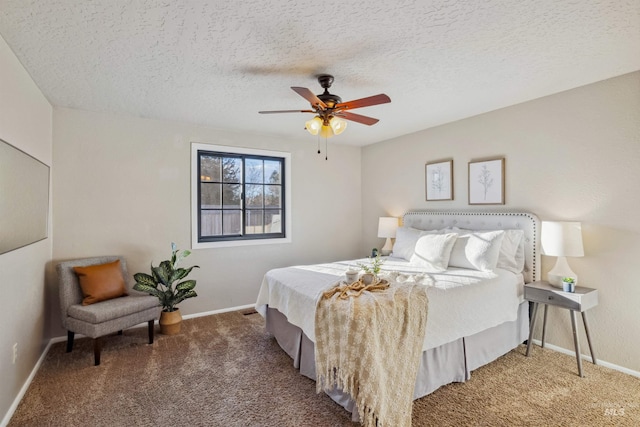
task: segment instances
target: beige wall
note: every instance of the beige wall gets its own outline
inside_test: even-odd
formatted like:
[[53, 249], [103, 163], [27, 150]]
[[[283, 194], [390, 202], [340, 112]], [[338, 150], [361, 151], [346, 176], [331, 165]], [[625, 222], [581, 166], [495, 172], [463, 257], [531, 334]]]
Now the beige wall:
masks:
[[[183, 265], [199, 264], [190, 277], [197, 280], [197, 298], [186, 300], [179, 306], [184, 315], [255, 303], [263, 275], [271, 268], [301, 263], [310, 263], [356, 257], [361, 246], [360, 209], [360, 148], [330, 145], [329, 162], [317, 154], [315, 140], [303, 132], [296, 142], [249, 134], [240, 135], [186, 124], [55, 108], [54, 113], [54, 160], [57, 166], [54, 175], [54, 225], [56, 233], [53, 250], [54, 261], [107, 254], [122, 254], [127, 258], [130, 272], [148, 271], [150, 261], [156, 263], [170, 256], [170, 242], [176, 242], [180, 248], [190, 248], [190, 142], [196, 142], [284, 151], [292, 153], [292, 243], [195, 250]], [[59, 327], [52, 331], [53, 336], [63, 334]]]
[[[273, 267], [356, 257], [385, 242], [375, 237], [379, 215], [400, 215], [408, 209], [467, 209], [467, 161], [503, 155], [506, 161], [506, 209], [534, 211], [543, 220], [582, 220], [586, 257], [569, 260], [584, 285], [600, 289], [600, 305], [590, 312], [592, 332], [599, 358], [640, 372], [640, 346], [635, 339], [640, 333], [640, 315], [636, 307], [640, 292], [633, 275], [633, 264], [640, 256], [640, 222], [630, 220], [640, 207], [637, 194], [640, 177], [640, 72], [416, 133], [360, 149], [330, 144], [330, 161], [315, 153], [315, 143], [303, 135], [298, 142], [248, 134], [236, 134], [187, 124], [58, 108], [53, 110], [33, 82], [0, 37], [0, 137], [49, 165], [53, 165], [53, 228], [56, 236], [0, 256], [5, 305], [0, 318], [7, 327], [0, 337], [0, 414], [6, 413], [36, 363], [48, 338], [65, 334], [60, 327], [56, 282], [52, 267], [58, 260], [106, 254], [123, 254], [129, 260], [130, 272], [147, 271], [149, 262], [167, 258], [173, 240], [183, 249], [190, 246], [190, 141], [292, 152], [293, 242], [289, 244], [198, 250], [187, 261], [202, 267], [194, 272], [199, 296], [180, 305], [186, 315], [254, 303], [263, 274]], [[424, 202], [424, 162], [446, 158], [454, 158], [455, 200], [451, 202]], [[566, 312], [552, 309], [548, 342], [572, 349], [569, 319]], [[20, 354], [16, 365], [11, 364], [11, 347], [17, 341]], [[543, 257], [543, 271], [548, 271], [556, 259]], [[362, 218], [362, 227], [353, 226]]]
[[[589, 312], [591, 331], [597, 357], [605, 361], [640, 372], [640, 309], [640, 288], [635, 273], [640, 254], [640, 222], [636, 218], [640, 203], [640, 71], [623, 76], [366, 147], [362, 155], [363, 237], [368, 246], [380, 244], [375, 235], [377, 216], [387, 214], [397, 216], [410, 209], [470, 209], [467, 200], [467, 161], [497, 156], [506, 157], [506, 205], [491, 207], [512, 210], [526, 210], [537, 214], [541, 220], [582, 220], [585, 257], [568, 260], [583, 285], [599, 289], [600, 304]], [[424, 168], [427, 161], [454, 158], [454, 202], [425, 202]], [[553, 308], [550, 312], [547, 342], [573, 350], [570, 320], [566, 311]], [[544, 279], [557, 258], [542, 256]], [[376, 172], [382, 168], [386, 170], [382, 177]], [[583, 349], [588, 349], [581, 331]]]
[[[45, 334], [47, 308], [46, 304], [45, 271], [51, 258], [51, 228], [49, 238], [16, 250], [0, 255], [1, 288], [3, 305], [0, 314], [0, 322], [3, 326], [0, 336], [0, 423], [16, 398], [45, 347], [49, 337]], [[0, 38], [0, 138], [50, 166], [52, 159], [52, 108], [1, 37]], [[12, 361], [14, 343], [18, 343], [18, 356], [15, 366]]]

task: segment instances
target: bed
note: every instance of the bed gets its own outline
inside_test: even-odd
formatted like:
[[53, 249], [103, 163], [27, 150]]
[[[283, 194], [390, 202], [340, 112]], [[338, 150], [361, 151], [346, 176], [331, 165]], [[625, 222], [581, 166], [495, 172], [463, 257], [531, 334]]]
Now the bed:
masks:
[[[469, 381], [472, 371], [492, 361], [511, 350], [527, 339], [529, 323], [528, 303], [523, 300], [523, 285], [539, 279], [538, 233], [539, 221], [535, 215], [525, 212], [476, 212], [410, 211], [403, 216], [392, 255], [384, 259], [381, 274], [398, 282], [413, 281], [427, 286], [428, 312], [425, 334], [413, 399], [420, 398], [449, 383]], [[315, 380], [314, 335], [315, 308], [321, 294], [343, 280], [346, 271], [368, 259], [342, 261], [318, 265], [296, 266], [271, 270], [264, 277], [256, 303], [256, 310], [265, 318], [266, 328], [276, 339], [281, 348], [293, 359], [294, 366], [304, 375]], [[417, 257], [425, 243], [434, 242], [432, 235], [448, 235], [452, 233], [457, 237], [444, 271], [434, 271], [430, 263], [428, 269]], [[358, 420], [358, 410], [350, 396], [337, 388], [325, 393], [352, 414], [352, 419]], [[468, 252], [472, 241], [480, 241], [495, 239], [495, 244], [489, 243], [484, 255], [475, 258], [464, 255], [465, 247], [459, 244], [464, 241]], [[496, 254], [496, 245], [500, 248], [497, 262], [488, 266], [481, 263], [494, 256], [484, 256], [489, 252]]]

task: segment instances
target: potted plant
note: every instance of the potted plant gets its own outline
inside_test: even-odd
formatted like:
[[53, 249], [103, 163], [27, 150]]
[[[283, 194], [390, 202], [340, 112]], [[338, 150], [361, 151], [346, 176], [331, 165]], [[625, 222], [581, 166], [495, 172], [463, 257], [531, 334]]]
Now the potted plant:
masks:
[[374, 258], [369, 258], [369, 264], [357, 263], [358, 267], [365, 272], [362, 276], [363, 283], [370, 284], [376, 281], [377, 277], [381, 270], [381, 267], [384, 262], [380, 257], [378, 253]]
[[158, 298], [163, 309], [159, 321], [162, 334], [172, 335], [179, 333], [182, 320], [180, 312], [177, 305], [185, 299], [198, 296], [194, 289], [196, 285], [196, 280], [182, 280], [190, 273], [193, 268], [200, 268], [196, 265], [188, 268], [179, 268], [178, 263], [191, 254], [189, 250], [178, 251], [176, 244], [171, 243], [172, 253], [171, 260], [165, 260], [155, 267], [151, 263], [151, 274], [137, 273], [133, 276], [136, 282], [133, 288], [138, 291], [145, 292]]
[[575, 279], [572, 277], [563, 277], [562, 280], [563, 287], [563, 291], [568, 292], [574, 292], [575, 290]]
[[369, 259], [369, 265], [362, 263], [357, 263], [358, 267], [366, 273], [371, 273], [376, 275], [379, 273], [384, 262], [384, 260], [380, 258], [379, 254], [374, 257]]

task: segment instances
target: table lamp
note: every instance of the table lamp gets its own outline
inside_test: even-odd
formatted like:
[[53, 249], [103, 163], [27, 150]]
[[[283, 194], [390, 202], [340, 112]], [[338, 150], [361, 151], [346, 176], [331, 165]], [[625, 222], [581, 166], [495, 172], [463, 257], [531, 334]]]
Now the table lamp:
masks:
[[398, 218], [394, 217], [380, 217], [378, 227], [378, 238], [386, 238], [385, 245], [382, 247], [381, 252], [382, 255], [387, 256], [391, 253], [393, 247], [393, 243], [391, 242], [391, 238], [395, 238], [398, 225]]
[[572, 271], [567, 261], [566, 257], [580, 257], [584, 256], [581, 228], [581, 222], [568, 222], [542, 221], [541, 236], [542, 254], [549, 256], [556, 256], [557, 260], [555, 266], [547, 274], [548, 282], [553, 286], [562, 288], [562, 277], [572, 277], [577, 285], [578, 279], [577, 275]]

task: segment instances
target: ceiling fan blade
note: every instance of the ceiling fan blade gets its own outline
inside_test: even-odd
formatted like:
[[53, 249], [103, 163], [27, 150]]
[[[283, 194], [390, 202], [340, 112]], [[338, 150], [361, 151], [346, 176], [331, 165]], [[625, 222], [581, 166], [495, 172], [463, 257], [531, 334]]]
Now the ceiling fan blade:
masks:
[[263, 114], [267, 114], [286, 113], [315, 113], [315, 111], [313, 110], [273, 110], [271, 111], [259, 111], [258, 113]]
[[301, 87], [292, 87], [290, 88], [307, 100], [314, 108], [326, 109], [328, 106], [307, 88]]
[[391, 102], [390, 98], [385, 94], [380, 94], [368, 97], [336, 104], [335, 109], [351, 109], [364, 107], [382, 104]]
[[377, 119], [361, 115], [344, 111], [340, 111], [339, 113], [335, 114], [338, 117], [370, 126], [375, 124], [380, 120]]

